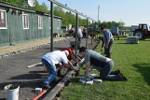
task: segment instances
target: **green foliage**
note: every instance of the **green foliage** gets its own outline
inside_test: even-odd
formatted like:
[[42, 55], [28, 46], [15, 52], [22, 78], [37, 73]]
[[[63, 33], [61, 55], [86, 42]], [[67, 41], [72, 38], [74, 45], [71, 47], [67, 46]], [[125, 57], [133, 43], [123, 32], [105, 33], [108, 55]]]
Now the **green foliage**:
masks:
[[[69, 11], [65, 11], [61, 8], [57, 6], [55, 6], [54, 9], [54, 15], [59, 16], [63, 19], [62, 23], [64, 24], [62, 25], [69, 26], [67, 25], [72, 24], [74, 27], [76, 23], [76, 18], [75, 14], [74, 14]], [[85, 19], [81, 19], [83, 18], [79, 17], [79, 24], [83, 26], [86, 26], [87, 22], [87, 20]]]
[[47, 5], [45, 3], [39, 4], [40, 3], [36, 0], [36, 6], [34, 8], [30, 7], [29, 6], [27, 3], [29, 1], [25, 0], [1, 0], [1, 1], [15, 5], [19, 7], [22, 7], [30, 9], [34, 9], [36, 11], [48, 13], [49, 11]]
[[[47, 5], [45, 3], [39, 4], [40, 3], [36, 0], [36, 6], [33, 8], [29, 7], [27, 3], [27, 0], [3, 0], [1, 1], [5, 2], [15, 5], [19, 7], [23, 7], [31, 9], [35, 9], [33, 10], [40, 12], [49, 13], [50, 12]], [[55, 6], [54, 9], [54, 15], [57, 16], [61, 17], [63, 20], [62, 21], [63, 25], [68, 26], [70, 24], [74, 25], [75, 27], [76, 21], [76, 16], [70, 12], [69, 11], [65, 11], [61, 8], [57, 6]], [[87, 21], [85, 20], [87, 19], [83, 19], [79, 17], [79, 24], [83, 26], [86, 26]]]
[[26, 0], [0, 0], [4, 2], [5, 2], [19, 6], [23, 6], [23, 5], [25, 1]]
[[121, 22], [109, 21], [108, 22], [104, 21], [105, 22], [100, 23], [100, 26], [103, 26], [107, 28], [118, 27], [123, 27], [124, 26], [124, 22], [119, 21]]
[[34, 8], [35, 12], [36, 11], [42, 12], [49, 13], [48, 6], [44, 3], [41, 4], [41, 5], [37, 2], [35, 7]]
[[79, 21], [81, 26], [87, 26], [87, 19], [81, 19], [80, 17]]

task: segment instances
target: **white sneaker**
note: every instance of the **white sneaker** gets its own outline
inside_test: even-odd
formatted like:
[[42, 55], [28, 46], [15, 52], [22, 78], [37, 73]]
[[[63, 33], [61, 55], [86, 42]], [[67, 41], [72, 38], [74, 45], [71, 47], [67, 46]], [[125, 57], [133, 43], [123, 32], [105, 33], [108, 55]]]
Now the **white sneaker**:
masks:
[[96, 77], [98, 75], [96, 74], [90, 74], [91, 77]]
[[92, 85], [93, 83], [93, 79], [85, 77], [81, 77], [80, 80], [80, 82], [84, 84], [88, 84]]
[[97, 82], [102, 83], [102, 80], [100, 79], [93, 79], [94, 82]]

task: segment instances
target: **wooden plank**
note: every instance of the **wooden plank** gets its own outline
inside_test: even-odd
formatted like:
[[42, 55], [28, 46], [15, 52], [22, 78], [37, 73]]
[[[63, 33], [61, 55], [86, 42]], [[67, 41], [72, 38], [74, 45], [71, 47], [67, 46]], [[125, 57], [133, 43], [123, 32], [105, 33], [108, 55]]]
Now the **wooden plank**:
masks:
[[42, 100], [53, 100], [56, 96], [61, 90], [65, 85], [65, 83], [63, 82], [58, 83], [55, 87], [56, 88], [54, 88], [50, 91], [51, 92], [47, 94], [47, 96]]
[[43, 100], [53, 100], [60, 91], [65, 87], [65, 83], [73, 76], [71, 75], [76, 73], [72, 70], [73, 71], [68, 72], [66, 76], [52, 89]]
[[31, 68], [35, 67], [39, 65], [42, 65], [42, 62], [38, 62], [40, 63], [37, 63], [27, 66], [27, 68]]

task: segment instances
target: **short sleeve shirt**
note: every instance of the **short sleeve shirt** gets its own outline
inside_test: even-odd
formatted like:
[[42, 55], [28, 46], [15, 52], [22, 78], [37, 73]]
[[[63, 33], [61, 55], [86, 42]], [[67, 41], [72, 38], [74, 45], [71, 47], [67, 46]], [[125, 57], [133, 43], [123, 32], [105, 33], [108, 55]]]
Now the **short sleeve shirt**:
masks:
[[64, 51], [62, 51], [56, 50], [58, 51], [54, 51], [46, 54], [41, 58], [47, 60], [49, 63], [54, 65], [57, 64], [61, 63], [64, 64], [68, 64], [68, 60], [66, 55]]
[[95, 61], [103, 62], [106, 63], [107, 62], [107, 58], [99, 53], [95, 52], [97, 51], [91, 50], [86, 50], [85, 59], [84, 63], [85, 62], [86, 63], [90, 62], [91, 65], [93, 64], [94, 66], [95, 62], [91, 62], [94, 58]]

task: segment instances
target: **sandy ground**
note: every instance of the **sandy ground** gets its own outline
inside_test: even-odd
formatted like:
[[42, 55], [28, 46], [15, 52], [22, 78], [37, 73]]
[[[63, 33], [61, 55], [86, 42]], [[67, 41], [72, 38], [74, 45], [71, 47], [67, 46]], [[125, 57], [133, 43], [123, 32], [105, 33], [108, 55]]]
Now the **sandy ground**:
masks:
[[[35, 49], [40, 47], [44, 45], [48, 45], [46, 44], [50, 43], [50, 38], [46, 38], [42, 39], [35, 40], [29, 41], [27, 41], [19, 43], [14, 44], [16, 45], [8, 46], [0, 46], [0, 54], [1, 58], [4, 57], [11, 55], [13, 55], [21, 52], [25, 52], [26, 51]], [[57, 41], [59, 41], [65, 39], [64, 37], [57, 37], [59, 38], [54, 38], [55, 43]]]

